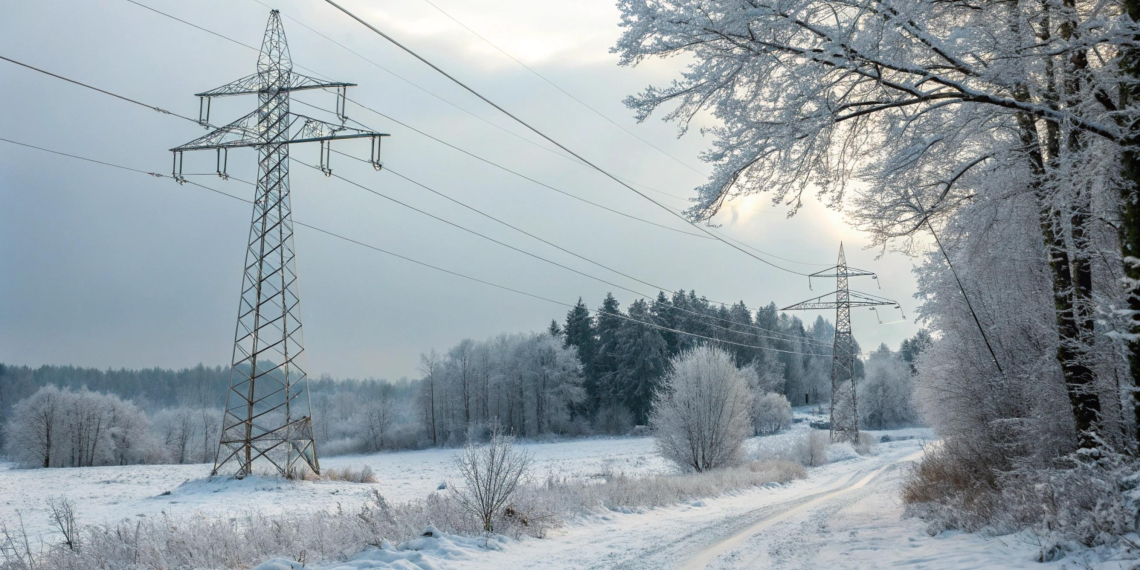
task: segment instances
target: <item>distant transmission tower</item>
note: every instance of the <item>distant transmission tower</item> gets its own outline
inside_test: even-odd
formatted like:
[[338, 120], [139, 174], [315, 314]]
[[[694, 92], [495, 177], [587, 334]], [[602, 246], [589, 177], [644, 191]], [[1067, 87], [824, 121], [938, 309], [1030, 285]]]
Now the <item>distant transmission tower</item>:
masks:
[[[230, 385], [213, 473], [229, 472], [239, 478], [263, 470], [294, 477], [298, 459], [319, 475], [320, 470], [313, 433], [307, 378], [302, 361], [303, 347], [290, 202], [289, 173], [289, 144], [319, 142], [321, 171], [331, 175], [329, 161], [332, 140], [363, 138], [371, 139], [371, 163], [379, 170], [380, 141], [384, 134], [345, 127], [346, 88], [355, 84], [322, 81], [293, 72], [279, 12], [271, 11], [255, 74], [197, 95], [200, 99], [199, 123], [209, 128], [210, 100], [217, 97], [257, 93], [260, 105], [252, 113], [174, 149], [174, 178], [183, 183], [182, 164], [184, 151], [213, 149], [217, 152], [216, 173], [225, 179], [229, 148], [252, 147], [258, 150], [258, 174], [233, 351]], [[290, 92], [315, 89], [334, 90], [337, 97], [336, 114], [342, 123], [334, 124], [289, 112]]]
[[[809, 275], [809, 289], [812, 277], [836, 277], [838, 288], [833, 292], [786, 307], [782, 310], [803, 310], [836, 309], [836, 316], [831, 379], [830, 434], [833, 441], [858, 441], [859, 434], [855, 377], [855, 343], [852, 335], [850, 307], [870, 307], [873, 311], [876, 306], [892, 305], [896, 308], [901, 308], [897, 302], [877, 296], [849, 290], [848, 282], [850, 277], [869, 276], [877, 280], [877, 276], [872, 272], [849, 267], [846, 262], [844, 250], [841, 242], [836, 266]], [[827, 300], [833, 296], [835, 300]]]

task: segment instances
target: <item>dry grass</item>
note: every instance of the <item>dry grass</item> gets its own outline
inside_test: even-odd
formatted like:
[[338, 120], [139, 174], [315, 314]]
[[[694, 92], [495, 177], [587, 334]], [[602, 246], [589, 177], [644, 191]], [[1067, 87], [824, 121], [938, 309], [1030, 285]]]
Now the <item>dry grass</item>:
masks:
[[339, 469], [329, 467], [322, 469], [319, 476], [306, 467], [297, 470], [291, 478], [310, 482], [323, 481], [345, 482], [367, 484], [372, 484], [380, 482], [379, 481], [372, 469], [366, 465], [358, 469], [354, 469], [350, 467]]

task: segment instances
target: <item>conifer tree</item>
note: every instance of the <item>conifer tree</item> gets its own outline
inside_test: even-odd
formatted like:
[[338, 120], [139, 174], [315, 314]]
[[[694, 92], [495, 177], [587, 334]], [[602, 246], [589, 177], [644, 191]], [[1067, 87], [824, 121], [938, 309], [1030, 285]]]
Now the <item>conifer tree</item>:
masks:
[[615, 369], [612, 378], [611, 386], [622, 402], [633, 413], [636, 423], [644, 425], [648, 420], [653, 393], [668, 368], [668, 346], [657, 328], [640, 323], [653, 321], [649, 305], [645, 300], [640, 299], [629, 305], [628, 314], [631, 320], [623, 321], [618, 332], [615, 355]]
[[593, 381], [594, 392], [590, 395], [588, 387], [588, 396], [600, 403], [602, 398], [615, 395], [612, 384], [614, 374], [617, 370], [617, 362], [619, 334], [623, 321], [618, 301], [610, 293], [608, 293], [597, 313], [596, 323], [598, 344], [588, 375]]

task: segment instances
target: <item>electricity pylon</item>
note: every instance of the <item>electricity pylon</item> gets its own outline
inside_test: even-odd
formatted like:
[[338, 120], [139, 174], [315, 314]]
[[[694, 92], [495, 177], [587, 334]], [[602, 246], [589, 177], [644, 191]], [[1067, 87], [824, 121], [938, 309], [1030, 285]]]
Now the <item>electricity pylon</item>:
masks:
[[[290, 56], [279, 13], [272, 10], [254, 74], [197, 95], [200, 99], [199, 123], [209, 128], [210, 101], [215, 97], [256, 94], [260, 102], [257, 109], [235, 121], [174, 149], [174, 179], [183, 182], [182, 161], [184, 151], [215, 149], [218, 175], [225, 179], [230, 148], [252, 147], [258, 150], [258, 175], [246, 256], [223, 426], [212, 475], [228, 469], [239, 478], [263, 469], [290, 477], [296, 475], [297, 461], [302, 460], [315, 474], [320, 472], [313, 430], [306, 372], [303, 365], [303, 339], [293, 241], [289, 179], [289, 145], [308, 142], [320, 143], [320, 169], [329, 176], [329, 148], [335, 139], [371, 138], [371, 163], [379, 170], [379, 143], [384, 134], [346, 127], [344, 109], [347, 88], [355, 84], [323, 81], [293, 72]], [[337, 98], [336, 114], [342, 123], [335, 124], [289, 112], [290, 92], [315, 89], [335, 90]]]
[[[897, 302], [877, 296], [849, 290], [849, 277], [870, 276], [877, 281], [877, 276], [872, 272], [850, 267], [846, 263], [844, 250], [841, 242], [836, 266], [809, 275], [809, 289], [812, 277], [836, 277], [838, 288], [833, 292], [786, 307], [782, 311], [801, 310], [836, 309], [836, 316], [831, 377], [830, 434], [833, 441], [858, 441], [859, 434], [855, 377], [855, 346], [851, 326], [851, 307], [870, 307], [873, 311], [876, 306], [892, 305], [896, 308], [901, 308]], [[835, 300], [828, 300], [833, 295]]]

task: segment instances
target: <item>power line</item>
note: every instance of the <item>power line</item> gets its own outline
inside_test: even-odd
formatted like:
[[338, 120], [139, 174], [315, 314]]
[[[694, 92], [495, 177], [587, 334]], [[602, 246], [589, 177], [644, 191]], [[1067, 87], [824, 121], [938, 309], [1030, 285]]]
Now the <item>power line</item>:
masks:
[[[452, 197], [442, 193], [438, 190], [426, 185], [419, 181], [415, 180], [389, 168], [383, 170], [390, 173], [394, 176], [424, 189], [433, 194], [439, 196], [445, 200], [463, 207], [501, 225], [514, 230], [523, 235], [552, 247], [556, 250], [566, 253], [574, 257], [592, 264], [605, 270], [642, 284], [647, 285], [661, 291], [673, 294], [678, 293], [669, 288], [654, 284], [640, 278], [635, 277], [624, 272], [588, 258], [583, 255], [573, 252], [542, 237], [532, 234], [528, 231], [513, 225], [512, 223], [501, 220], [486, 212], [484, 212], [469, 204], [459, 201]], [[779, 334], [787, 334], [757, 325], [738, 323], [735, 321], [729, 320], [676, 306], [669, 304], [669, 308], [705, 318], [715, 319], [732, 325], [750, 328], [768, 333]], [[570, 269], [572, 271], [578, 272], [578, 274], [597, 280], [607, 285], [618, 287], [627, 292], [640, 296], [644, 299], [654, 300], [654, 296], [619, 285], [613, 284], [605, 280], [580, 272], [576, 270]], [[376, 192], [343, 177], [338, 176], [336, 177], [348, 182], [353, 185], [363, 188], [376, 195], [392, 200], [392, 198]], [[343, 153], [338, 150], [333, 150], [334, 153], [351, 158], [354, 160], [367, 163], [363, 158], [359, 158], [346, 153]], [[783, 339], [783, 337], [777, 337], [761, 335], [756, 335], [765, 339], [779, 341], [790, 341], [794, 339]], [[732, 307], [735, 303], [728, 303], [721, 301], [708, 301], [726, 307]], [[736, 333], [740, 333], [742, 331], [733, 331], [733, 329], [713, 324], [709, 324], [709, 326], [726, 329], [725, 331]], [[451, 222], [452, 225], [468, 231], [470, 230]], [[565, 269], [569, 269], [561, 264], [554, 263]], [[484, 238], [491, 239], [479, 234], [474, 234]], [[316, 168], [316, 166], [305, 164], [311, 168]], [[425, 213], [422, 210], [412, 209], [418, 212]], [[506, 246], [514, 250], [513, 246], [508, 245]], [[528, 254], [532, 257], [537, 257], [533, 254]], [[538, 258], [550, 262], [544, 258]], [[500, 245], [504, 244], [494, 241]], [[430, 215], [434, 218], [433, 214], [425, 214]], [[439, 217], [434, 219], [442, 220]], [[816, 342], [814, 341], [805, 341], [808, 342]]]
[[[576, 165], [589, 167], [580, 161], [557, 151], [541, 145], [531, 140], [521, 136], [472, 113], [442, 98], [428, 90], [404, 78], [378, 63], [308, 25], [299, 19], [287, 14], [282, 15], [299, 25], [370, 64], [401, 80], [431, 96], [440, 100], [462, 111], [483, 122], [523, 141], [539, 149], [571, 162]], [[677, 199], [687, 201], [686, 199], [626, 178], [621, 179], [655, 192]], [[260, 0], [252, 0], [267, 8], [272, 8]], [[218, 35], [215, 31], [210, 34]]]
[[[570, 193], [545, 183], [459, 147], [413, 127], [352, 99], [346, 97], [347, 100], [373, 113], [398, 124], [432, 140], [503, 171], [542, 187], [567, 197], [624, 217], [671, 231], [703, 239], [710, 239], [704, 236], [654, 222], [617, 210]], [[297, 99], [298, 103], [327, 112], [329, 111]], [[351, 122], [362, 125], [359, 121], [349, 118]]]
[[[551, 265], [587, 278], [647, 299], [653, 299], [653, 296], [576, 269], [517, 247], [438, 216], [389, 196], [338, 174], [332, 172], [330, 176], [357, 187], [365, 191], [416, 212], [506, 248]], [[472, 207], [446, 196], [441, 193], [405, 176], [392, 172], [393, 175], [439, 195], [504, 225], [567, 253], [639, 282], [647, 283], [568, 251], [563, 248], [482, 212]], [[321, 171], [319, 167], [295, 158], [291, 159], [314, 170]], [[734, 324], [757, 328], [753, 325]]]
[[172, 112], [156, 106], [152, 106], [130, 98], [107, 91], [100, 88], [47, 71], [0, 55], [0, 59], [55, 78], [96, 91], [127, 102], [144, 107], [157, 112], [173, 116], [197, 123], [194, 119]]
[[[626, 278], [656, 289], [673, 294], [677, 291], [646, 281], [576, 253], [445, 194], [427, 185], [395, 171], [388, 166], [384, 171], [493, 221], [565, 253]], [[785, 342], [795, 340], [794, 336], [755, 325], [736, 322], [699, 312], [690, 310], [670, 304], [668, 308], [727, 323], [732, 325], [780, 335], [792, 336], [792, 338], [785, 338], [756, 335], [761, 338]], [[402, 203], [376, 191], [367, 188], [360, 184], [334, 174], [338, 178], [381, 197], [391, 200], [414, 210], [499, 244], [504, 244], [460, 226]], [[529, 255], [612, 286], [617, 287], [646, 299], [653, 300], [654, 296], [615, 284], [550, 261], [535, 255], [527, 253]], [[333, 152], [351, 159], [366, 163], [367, 161], [343, 152], [333, 150]], [[743, 332], [718, 325], [709, 323], [710, 326], [736, 333]], [[727, 307], [735, 306], [735, 304], [709, 300], [709, 302]], [[824, 345], [825, 343], [812, 340], [804, 341]], [[311, 168], [317, 168], [299, 161]], [[520, 251], [512, 246], [504, 246]]]
[[[710, 238], [663, 225], [621, 212], [548, 185], [460, 148], [393, 118], [352, 99], [345, 98], [361, 107], [431, 139], [498, 168], [569, 197], [625, 217], [672, 231], [706, 239]], [[420, 86], [407, 80], [373, 61], [314, 29], [295, 18], [285, 15], [288, 18], [316, 34], [414, 87], [439, 99], [504, 132], [557, 156], [568, 159], [577, 164], [582, 164], [571, 158], [536, 143], [476, 115], [441, 98]], [[125, 0], [130, 3], [248, 49], [258, 51], [257, 47], [247, 44], [133, 0]], [[328, 78], [313, 69], [297, 64], [298, 67], [318, 76]], [[662, 191], [650, 188], [653, 191], [672, 196]], [[265, 6], [260, 0], [253, 0]]]
[[[352, 50], [340, 44], [292, 17], [285, 15], [289, 19], [368, 61], [381, 70], [427, 94], [497, 129], [548, 152], [563, 156], [555, 151], [519, 135], [489, 121], [433, 93], [413, 82], [378, 64], [361, 56]], [[133, 0], [125, 0], [130, 3], [160, 15], [184, 24], [242, 47], [259, 52], [259, 48], [203, 27], [186, 20]], [[310, 68], [297, 64], [297, 66], [317, 75], [321, 75]], [[254, 0], [268, 8], [264, 3]]]
[[[504, 290], [570, 308], [574, 307], [572, 303], [567, 303], [449, 270], [374, 246], [304, 222], [294, 220], [294, 224], [308, 228], [341, 240], [442, 272]], [[824, 356], [819, 354], [784, 350], [771, 347], [749, 345], [683, 331], [636, 319], [618, 313], [596, 312], [657, 329], [711, 341], [749, 348], [806, 356]], [[170, 175], [156, 173], [41, 147], [5, 138], [0, 138], [4, 142], [65, 157], [162, 179], [177, 181]], [[184, 183], [247, 204], [252, 204], [253, 202], [187, 179]], [[253, 184], [251, 182], [234, 179], [245, 184]]]
[[674, 216], [733, 248], [758, 261], [777, 269], [793, 274], [804, 276], [809, 274], [784, 267], [764, 259], [738, 246], [720, 238], [638, 190], [602, 168], [589, 161], [559, 142], [503, 108], [414, 51], [341, 6], [332, 0], [324, 0], [329, 4], [335, 7], [359, 23], [403, 50], [502, 113], [581, 161], [625, 188], [633, 192]]
[[650, 142], [615, 121], [595, 108], [586, 103], [515, 57], [444, 10], [430, 0], [423, 0], [448, 18], [528, 71], [579, 104], [618, 128], [682, 166], [699, 175], [706, 176], [702, 172]]
[[[735, 245], [727, 242], [690, 222], [677, 212], [651, 199], [625, 184], [623, 185], [689, 224], [704, 232], [705, 236], [682, 231], [618, 211], [563, 191], [524, 175], [451, 144], [378, 111], [346, 96], [346, 99], [363, 108], [437, 142], [491, 165], [551, 190], [565, 195], [569, 197], [631, 219], [687, 235], [720, 241], [764, 263], [776, 268], [802, 276], [807, 275], [777, 265], [766, 260], [759, 258]], [[439, 97], [416, 84], [409, 81], [391, 71], [372, 60], [364, 56], [311, 27], [294, 17], [287, 15], [284, 16], [314, 33], [382, 70], [433, 96], [461, 110], [482, 121], [540, 149], [548, 152], [577, 164], [601, 171], [597, 167], [574, 154], [573, 158], [556, 152], [494, 124], [478, 116]], [[171, 19], [190, 26], [246, 48], [257, 52], [258, 48], [231, 38], [219, 33], [142, 4], [134, 0], [126, 0], [129, 2]], [[619, 183], [626, 182], [640, 186], [654, 192], [679, 200], [685, 199], [640, 183], [602, 171], [606, 175], [617, 180]], [[762, 255], [806, 265], [824, 266], [827, 264], [809, 264], [789, 260], [735, 240], [732, 240]], [[298, 64], [299, 67], [316, 75], [327, 78], [314, 70]], [[571, 152], [543, 134], [537, 133], [560, 147], [567, 152]], [[252, 0], [266, 7], [270, 7], [259, 0]], [[396, 44], [406, 51], [409, 51], [400, 44]], [[518, 121], [514, 116], [506, 113], [512, 118]], [[465, 89], [471, 90], [464, 85], [460, 83]], [[455, 79], [448, 76], [452, 80], [458, 83]], [[534, 129], [524, 124], [533, 131]], [[482, 96], [474, 93], [481, 98]]]
[[[427, 134], [375, 110], [368, 108], [361, 104], [354, 101], [356, 104], [403, 126], [493, 166], [573, 199], [577, 200], [624, 217], [667, 230], [702, 239], [709, 239], [703, 236], [667, 226], [619, 211], [559, 189], [495, 163]], [[105, 94], [161, 113], [173, 116], [201, 125], [200, 121], [164, 109], [160, 107], [151, 105], [75, 80], [0, 55], [0, 59], [55, 78]], [[295, 101], [308, 106], [318, 108], [302, 101]], [[131, 0], [126, 1], [136, 3]]]
[[[449, 221], [443, 219], [394, 199], [337, 175], [337, 177], [379, 196], [433, 218], [501, 245], [609, 285], [652, 300], [652, 296], [607, 281], [573, 269], [514, 247]], [[466, 204], [459, 202], [416, 181], [393, 172], [397, 176], [431, 191], [478, 213], [558, 249], [618, 274], [655, 288], [673, 293], [670, 289], [651, 284], [588, 259], [488, 215]], [[30, 69], [127, 101], [145, 108], [180, 118], [201, 125], [199, 121], [180, 115], [166, 111], [160, 108], [101, 89], [7, 58], [0, 57], [4, 59]], [[778, 335], [788, 334], [752, 325], [732, 322], [718, 317], [669, 305], [674, 309], [736, 325], [748, 327]], [[797, 339], [774, 338], [757, 335], [772, 340], [789, 341]], [[337, 151], [333, 152], [358, 160], [362, 159]], [[713, 324], [711, 326], [734, 332], [740, 332]], [[217, 174], [197, 173], [185, 176], [217, 175]], [[325, 109], [305, 103], [309, 106], [328, 113]], [[717, 301], [710, 302], [727, 306], [731, 304]], [[307, 166], [319, 170], [317, 167], [298, 161]], [[357, 121], [352, 121], [363, 127], [368, 128]], [[161, 176], [153, 173], [146, 172], [153, 176]]]

